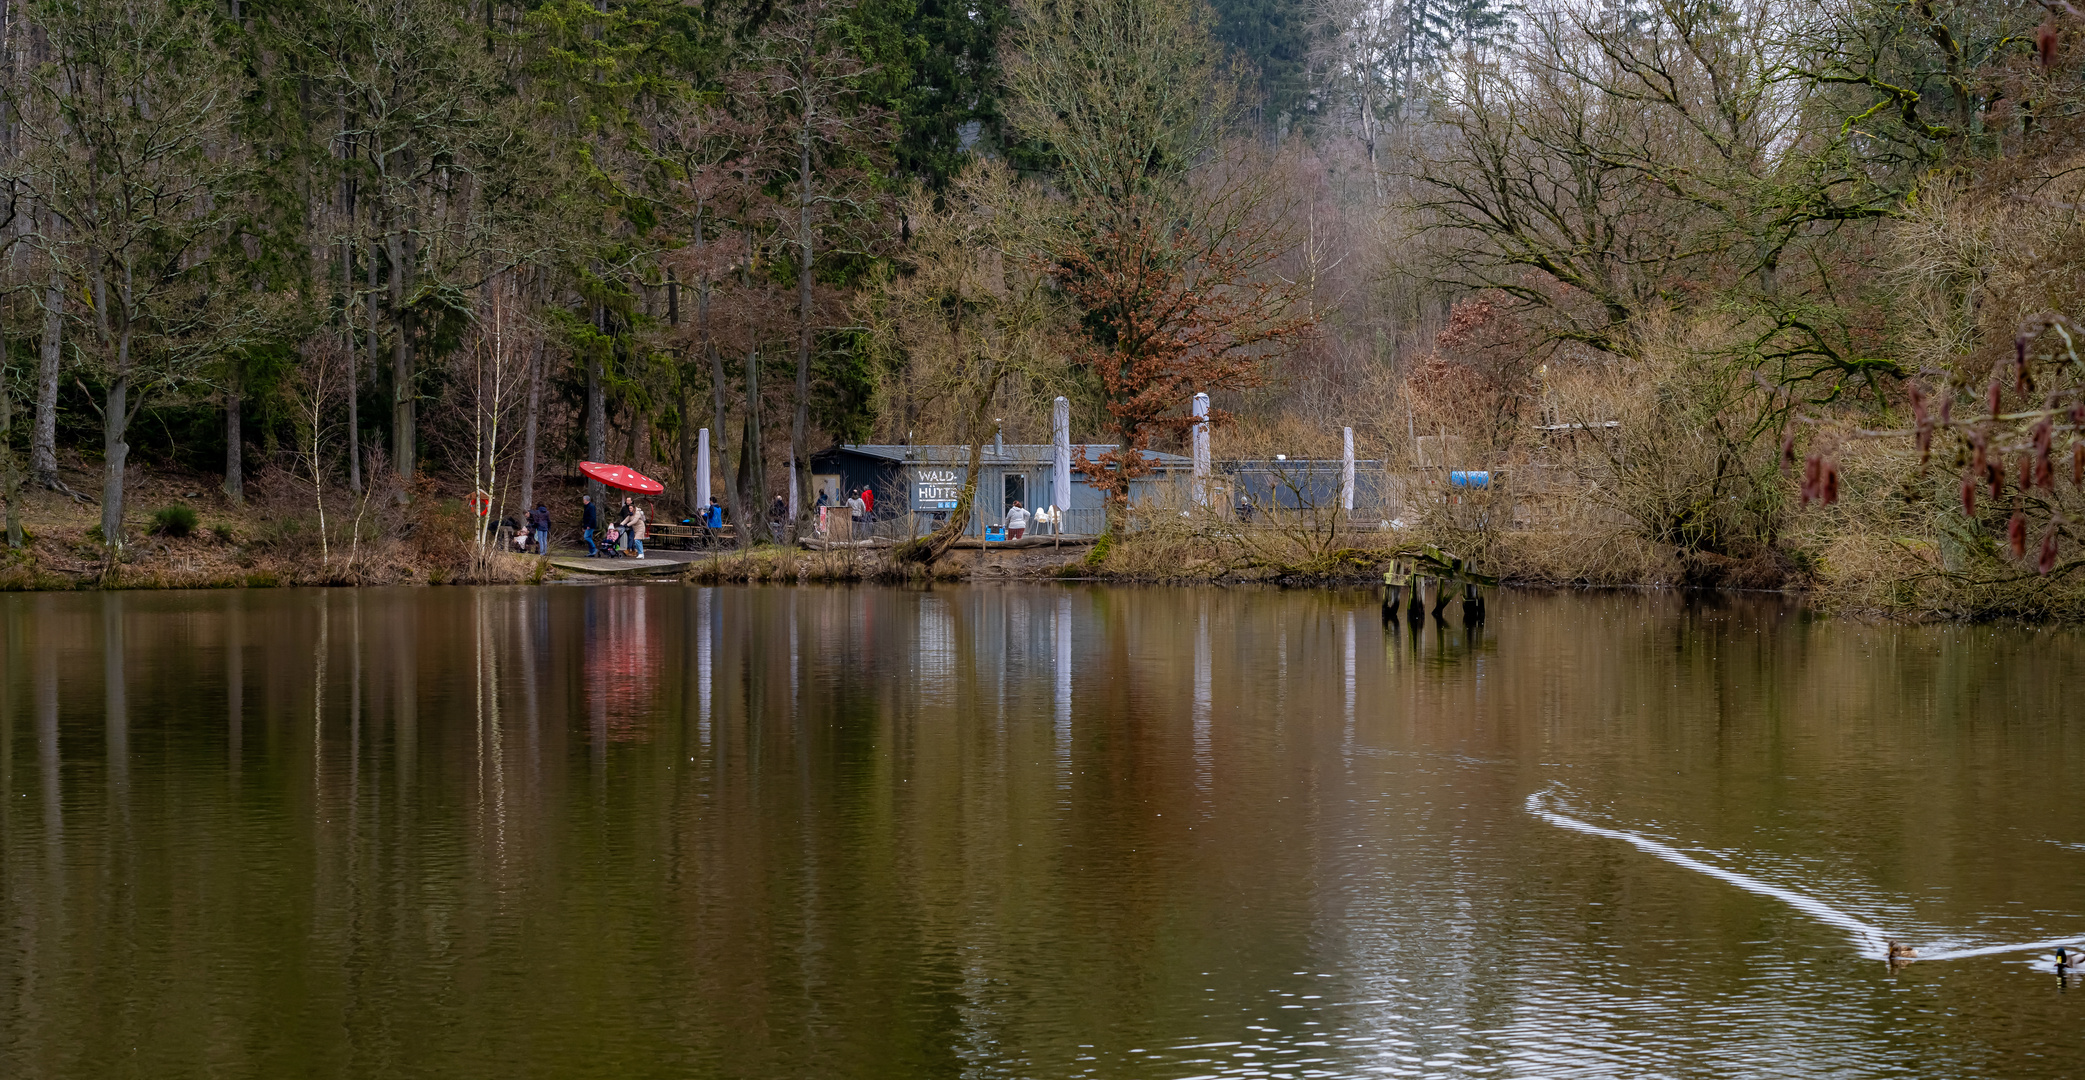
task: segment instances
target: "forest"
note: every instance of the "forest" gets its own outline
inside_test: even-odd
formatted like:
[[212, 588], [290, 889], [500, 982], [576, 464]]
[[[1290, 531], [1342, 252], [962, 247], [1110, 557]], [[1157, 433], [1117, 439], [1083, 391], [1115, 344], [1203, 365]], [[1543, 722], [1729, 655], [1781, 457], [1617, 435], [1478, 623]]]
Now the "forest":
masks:
[[[223, 521], [223, 544], [349, 560], [398, 544], [465, 493], [490, 491], [503, 516], [565, 491], [577, 460], [621, 461], [664, 480], [674, 510], [721, 498], [739, 521], [794, 483], [806, 526], [811, 455], [835, 443], [1047, 442], [1050, 399], [1071, 398], [1076, 441], [1179, 450], [1196, 390], [1213, 395], [1221, 457], [1336, 455], [1343, 426], [1387, 469], [1430, 465], [1422, 441], [1501, 476], [1485, 511], [1437, 497], [1403, 524], [1535, 583], [1802, 586], [1848, 608], [1957, 615], [2085, 616], [2075, 530], [2085, 466], [2078, 313], [2085, 200], [2078, 45], [2085, 14], [2065, 1], [1723, 0], [897, 0], [7, 0], [0, 16], [0, 433], [11, 558], [119, 566], [170, 535], [154, 480]], [[1214, 520], [1146, 534], [1149, 566], [1199, 544], [1216, 570], [1362, 569], [1385, 544], [1352, 522], [1304, 523], [1285, 555]], [[1119, 502], [1143, 459], [1121, 451], [1079, 466]], [[698, 430], [712, 432], [718, 483], [695, 491]]]

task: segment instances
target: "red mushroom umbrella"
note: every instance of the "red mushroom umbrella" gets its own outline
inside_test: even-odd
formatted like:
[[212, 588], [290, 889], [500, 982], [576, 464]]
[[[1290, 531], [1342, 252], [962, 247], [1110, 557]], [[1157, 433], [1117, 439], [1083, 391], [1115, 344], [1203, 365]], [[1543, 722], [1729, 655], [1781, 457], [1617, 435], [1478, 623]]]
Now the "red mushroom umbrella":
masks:
[[580, 471], [586, 476], [612, 488], [646, 494], [661, 494], [665, 490], [663, 484], [622, 465], [582, 461], [578, 465]]

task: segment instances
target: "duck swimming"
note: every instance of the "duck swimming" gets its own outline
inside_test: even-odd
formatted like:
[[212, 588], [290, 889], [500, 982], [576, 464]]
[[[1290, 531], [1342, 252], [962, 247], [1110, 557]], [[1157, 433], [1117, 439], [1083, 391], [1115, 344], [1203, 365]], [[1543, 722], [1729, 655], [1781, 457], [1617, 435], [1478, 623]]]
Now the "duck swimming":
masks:
[[2060, 946], [2056, 952], [2054, 960], [2059, 971], [2085, 965], [2085, 953]]
[[1892, 941], [1887, 941], [1887, 958], [1892, 961], [1915, 959], [1917, 955], [1915, 948]]

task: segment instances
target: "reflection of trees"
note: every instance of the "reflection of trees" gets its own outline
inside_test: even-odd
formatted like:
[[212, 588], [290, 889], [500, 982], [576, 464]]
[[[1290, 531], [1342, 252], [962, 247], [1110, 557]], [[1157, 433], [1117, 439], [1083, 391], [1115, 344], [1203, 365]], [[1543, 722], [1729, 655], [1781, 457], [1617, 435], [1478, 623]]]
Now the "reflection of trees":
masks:
[[[1357, 1001], [1342, 1030], [1444, 1050], [1525, 1019], [1540, 988], [1501, 980], [1526, 939], [1655, 968], [1663, 945], [1622, 927], [1677, 923], [1733, 954], [1757, 928], [1746, 898], [1551, 838], [1519, 808], [1528, 791], [1562, 779], [1602, 812], [1659, 823], [1691, 842], [1778, 859], [1854, 865], [1885, 893], [1940, 880], [2003, 911], [2003, 898], [2048, 886], [2038, 868], [2003, 865], [1991, 829], [2075, 820], [2060, 788], [1988, 783], [2063, 758], [2062, 708], [2045, 641], [1993, 631], [1808, 624], [1771, 605], [1698, 606], [1658, 597], [1510, 595], [1475, 642], [1454, 623], [1383, 633], [1369, 594], [1083, 589], [763, 590], [660, 587], [0, 597], [9, 793], [0, 813], [0, 948], [58, 1011], [12, 1028], [24, 1074], [119, 1070], [114, 1047], [179, 1055], [173, 1031], [204, 1031], [253, 1072], [292, 1050], [324, 1072], [462, 1069], [636, 1072], [668, 1058], [697, 1073], [818, 1075], [871, 1059], [904, 1073], [1020, 1068], [1066, 1074], [1082, 1041], [1101, 1055], [1207, 1027], [1299, 971], [1334, 972]], [[113, 977], [151, 1006], [152, 1022], [107, 1007]], [[117, 787], [112, 694], [124, 699], [127, 787]], [[1571, 907], [1579, 899], [1618, 910], [1605, 924]], [[276, 1007], [290, 999], [306, 1021], [286, 1032]]]

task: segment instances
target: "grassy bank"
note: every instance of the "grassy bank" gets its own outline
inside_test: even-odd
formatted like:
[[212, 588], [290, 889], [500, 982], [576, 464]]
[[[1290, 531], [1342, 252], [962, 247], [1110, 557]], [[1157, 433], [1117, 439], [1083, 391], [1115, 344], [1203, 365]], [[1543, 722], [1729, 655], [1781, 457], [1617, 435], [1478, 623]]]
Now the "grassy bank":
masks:
[[541, 579], [548, 569], [539, 560], [481, 550], [473, 541], [475, 522], [458, 498], [429, 486], [415, 491], [411, 502], [402, 504], [395, 486], [377, 485], [359, 497], [331, 493], [323, 510], [307, 486], [280, 472], [263, 473], [247, 485], [247, 497], [236, 505], [213, 486], [217, 479], [170, 470], [133, 475], [122, 552], [112, 563], [102, 539], [99, 507], [91, 498], [96, 473], [75, 463], [59, 476], [79, 496], [41, 488], [23, 491], [20, 511], [28, 543], [21, 549], [0, 548], [0, 590], [235, 588], [516, 582]]
[[[701, 583], [837, 583], [1076, 578], [1127, 583], [1254, 583], [1306, 586], [1375, 583], [1396, 554], [1431, 545], [1467, 558], [1510, 584], [1553, 587], [1643, 587], [1772, 590], [1804, 593], [1825, 610], [1869, 618], [2085, 620], [2085, 585], [2076, 573], [2036, 574], [2009, 558], [1998, 540], [2004, 523], [1963, 518], [1947, 476], [1921, 476], [1898, 448], [1878, 447], [1843, 464], [1845, 495], [1836, 506], [1790, 517], [1791, 527], [1747, 550], [1715, 552], [1653, 542], [1624, 515], [1547, 512], [1502, 528], [1511, 491], [1497, 492], [1493, 503], [1439, 501], [1393, 529], [1331, 515], [1244, 524], [1207, 515], [1154, 514], [1122, 537], [1083, 547], [951, 551], [933, 569], [895, 563], [886, 549], [722, 551], [689, 564], [681, 579]], [[111, 566], [100, 540], [96, 504], [53, 491], [25, 491], [22, 510], [29, 543], [21, 550], [0, 549], [0, 590], [236, 588], [522, 582], [547, 580], [558, 572], [539, 559], [482, 551], [472, 541], [474, 521], [454, 494], [426, 487], [401, 506], [395, 487], [329, 501], [323, 541], [310, 489], [279, 473], [257, 477], [238, 507], [209, 486], [214, 478], [164, 471], [138, 477], [123, 556]], [[84, 491], [93, 472], [74, 467], [62, 478]]]

